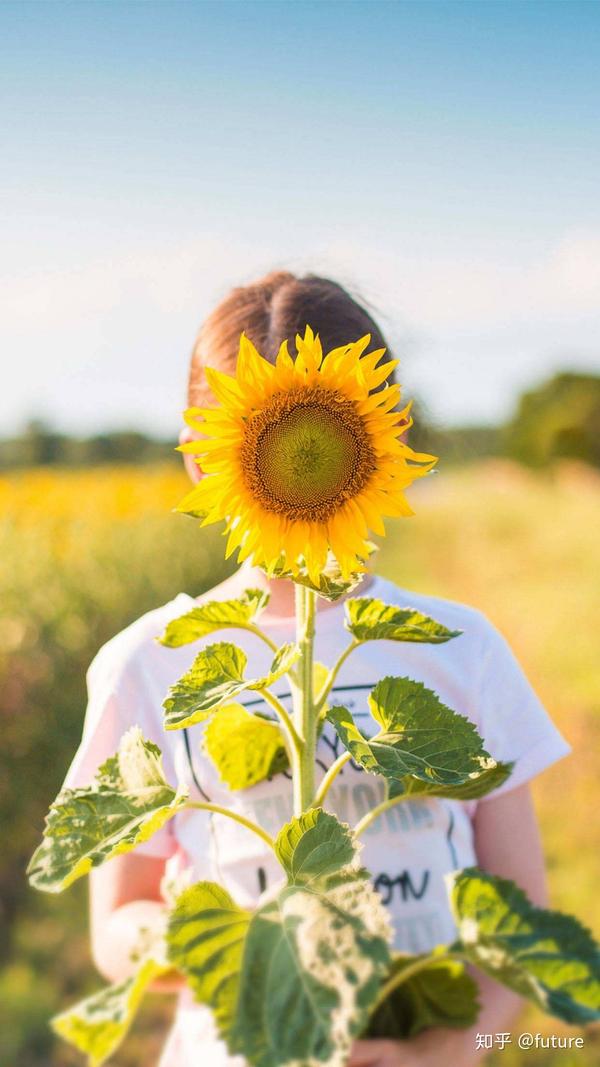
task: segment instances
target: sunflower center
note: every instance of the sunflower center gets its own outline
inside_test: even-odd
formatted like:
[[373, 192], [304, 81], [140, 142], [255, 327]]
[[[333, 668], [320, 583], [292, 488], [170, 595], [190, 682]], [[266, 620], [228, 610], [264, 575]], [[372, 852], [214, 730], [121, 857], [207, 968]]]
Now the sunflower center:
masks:
[[357, 494], [365, 485], [375, 466], [375, 457], [365, 428], [351, 401], [332, 390], [304, 388], [275, 395], [264, 409], [253, 416], [247, 424], [241, 455], [243, 471], [247, 487], [264, 508], [294, 520], [325, 521], [348, 499]]

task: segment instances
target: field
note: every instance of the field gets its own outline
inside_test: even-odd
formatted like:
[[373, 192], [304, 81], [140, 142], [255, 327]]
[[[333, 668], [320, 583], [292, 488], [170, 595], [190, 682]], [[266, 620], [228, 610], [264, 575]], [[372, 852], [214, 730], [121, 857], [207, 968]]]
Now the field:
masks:
[[[2, 563], [0, 666], [2, 744], [0, 754], [0, 815], [4, 848], [0, 857], [0, 958], [0, 1001], [7, 1015], [0, 1031], [0, 1062], [7, 1067], [70, 1067], [81, 1061], [51, 1037], [46, 1024], [48, 1016], [98, 985], [88, 959], [85, 929], [85, 886], [76, 886], [61, 898], [48, 898], [28, 891], [22, 868], [38, 837], [45, 811], [60, 784], [79, 735], [85, 701], [85, 669], [99, 646], [132, 619], [184, 589], [195, 595], [224, 575], [223, 540], [213, 531], [199, 531], [195, 522], [169, 513], [186, 486], [178, 469], [167, 466], [76, 471], [31, 471], [0, 480], [0, 552]], [[553, 905], [576, 913], [600, 933], [596, 903], [600, 874], [600, 836], [597, 756], [600, 740], [600, 674], [597, 651], [597, 575], [600, 571], [600, 477], [586, 466], [562, 465], [550, 475], [529, 474], [517, 466], [493, 461], [436, 475], [411, 495], [418, 516], [393, 526], [380, 554], [378, 568], [405, 588], [465, 601], [482, 609], [509, 638], [530, 678], [574, 750], [574, 755], [546, 773], [534, 788], [546, 847]], [[156, 1060], [167, 1009], [157, 997], [124, 1050], [115, 1057], [115, 1067], [150, 1067]], [[536, 1067], [591, 1067], [600, 1060], [600, 1035], [588, 1035], [584, 1051], [517, 1052], [510, 1048], [495, 1054], [495, 1067], [526, 1063]], [[574, 1033], [535, 1011], [528, 1011], [522, 1029], [550, 1033]]]

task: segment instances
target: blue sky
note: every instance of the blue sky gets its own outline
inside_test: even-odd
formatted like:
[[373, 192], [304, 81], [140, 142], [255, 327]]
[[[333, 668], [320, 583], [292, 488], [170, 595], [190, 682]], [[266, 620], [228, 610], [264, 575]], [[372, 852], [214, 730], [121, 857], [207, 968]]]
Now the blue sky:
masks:
[[3, 131], [0, 343], [8, 371], [0, 400], [0, 433], [10, 432], [34, 414], [77, 432], [127, 424], [174, 434], [183, 400], [187, 356], [200, 319], [229, 288], [277, 265], [332, 274], [373, 304], [402, 362], [408, 392], [420, 394], [438, 420], [478, 422], [505, 416], [519, 390], [563, 366], [587, 368], [600, 364], [600, 4], [572, 2], [259, 2], [152, 2], [24, 3], [0, 5], [0, 79]]

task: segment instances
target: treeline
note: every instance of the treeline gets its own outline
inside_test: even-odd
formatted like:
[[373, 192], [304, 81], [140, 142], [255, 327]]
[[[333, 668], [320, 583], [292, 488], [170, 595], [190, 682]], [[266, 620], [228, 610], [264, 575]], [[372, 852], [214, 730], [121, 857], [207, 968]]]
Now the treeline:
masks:
[[113, 463], [128, 464], [150, 463], [163, 460], [178, 459], [174, 450], [176, 442], [152, 438], [140, 432], [127, 430], [100, 433], [84, 438], [77, 437], [58, 432], [41, 420], [32, 420], [18, 436], [0, 440], [0, 470], [46, 466], [87, 467]]
[[490, 456], [508, 457], [528, 466], [541, 468], [561, 459], [579, 460], [600, 468], [600, 375], [577, 372], [560, 372], [533, 389], [522, 394], [510, 419], [501, 426], [474, 426], [443, 429], [432, 424], [417, 411], [414, 430], [411, 434], [411, 443], [420, 449], [444, 457], [445, 462], [462, 463]]
[[[600, 375], [576, 372], [561, 372], [521, 396], [511, 418], [503, 425], [441, 427], [431, 420], [422, 405], [415, 405], [415, 424], [411, 432], [411, 443], [415, 448], [442, 456], [446, 463], [463, 463], [493, 456], [505, 456], [534, 467], [543, 467], [558, 459], [578, 459], [600, 468]], [[40, 421], [32, 421], [19, 436], [0, 441], [0, 470], [41, 466], [87, 467], [104, 464], [152, 463], [158, 461], [178, 461], [173, 441], [156, 439], [135, 431], [113, 431], [80, 438], [60, 433]]]

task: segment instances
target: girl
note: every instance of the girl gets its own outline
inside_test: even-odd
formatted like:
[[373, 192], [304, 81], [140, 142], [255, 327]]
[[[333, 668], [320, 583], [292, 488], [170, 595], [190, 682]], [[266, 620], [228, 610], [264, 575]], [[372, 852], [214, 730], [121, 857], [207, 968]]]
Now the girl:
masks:
[[[363, 858], [392, 916], [397, 950], [421, 953], [455, 936], [443, 879], [446, 872], [474, 864], [517, 882], [535, 903], [545, 905], [544, 865], [528, 782], [569, 749], [535, 696], [503, 639], [479, 613], [462, 605], [410, 593], [369, 574], [360, 590], [389, 603], [413, 606], [463, 634], [446, 645], [371, 643], [360, 647], [343, 665], [331, 698], [349, 707], [368, 731], [367, 693], [385, 674], [408, 675], [434, 690], [446, 704], [475, 721], [487, 749], [497, 759], [516, 763], [506, 784], [481, 801], [460, 803], [437, 798], [408, 801], [380, 817], [365, 836]], [[228, 790], [201, 749], [203, 724], [184, 731], [163, 732], [161, 704], [167, 690], [186, 670], [206, 640], [175, 650], [154, 643], [169, 621], [191, 609], [196, 601], [181, 592], [174, 600], [139, 619], [100, 650], [88, 673], [89, 703], [83, 738], [65, 784], [72, 787], [88, 784], [101, 761], [115, 752], [122, 734], [134, 723], [163, 750], [167, 778], [185, 782], [192, 796], [236, 808], [274, 834], [291, 815], [291, 782], [282, 774], [236, 794]], [[141, 848], [94, 871], [91, 880], [92, 945], [97, 968], [113, 983], [128, 976], [141, 930], [161, 929], [165, 921], [161, 884], [166, 875], [220, 881], [242, 906], [252, 906], [278, 876], [277, 864], [266, 846], [231, 820], [196, 810], [180, 814]], [[308, 324], [320, 335], [324, 351], [371, 333], [373, 348], [385, 347], [385, 339], [367, 312], [333, 281], [310, 276], [302, 279], [281, 271], [231, 293], [204, 323], [192, 354], [188, 403], [202, 406], [212, 401], [202, 371], [208, 365], [233, 373], [241, 331], [271, 360], [286, 337], [293, 351], [294, 336]], [[350, 1067], [432, 1067], [442, 1062], [471, 1067], [485, 1056], [476, 1035], [506, 1032], [519, 1006], [518, 998], [502, 987], [480, 976], [482, 1010], [475, 1028], [466, 1031], [432, 1030], [408, 1041], [357, 1041], [351, 1054]], [[243, 1067], [240, 1057], [230, 1057], [215, 1033], [210, 1012], [194, 1002], [182, 984], [174, 1026], [159, 1067]], [[270, 602], [260, 624], [278, 645], [294, 638], [293, 587], [289, 581], [271, 580], [246, 566], [201, 599], [232, 599], [249, 587], [268, 587]], [[327, 805], [352, 826], [379, 800], [377, 781], [349, 763], [329, 793]], [[320, 601], [315, 652], [319, 660], [332, 665], [347, 643], [342, 624], [343, 606]], [[239, 630], [229, 638], [244, 648], [257, 676], [268, 668], [268, 650], [251, 634]], [[318, 763], [324, 772], [338, 754], [336, 736], [326, 727], [318, 745]], [[186, 466], [193, 481], [201, 475], [191, 456], [185, 455]], [[250, 704], [256, 694], [242, 696]]]

